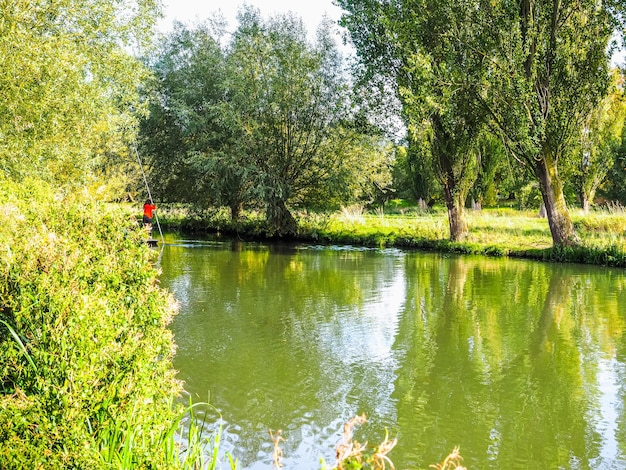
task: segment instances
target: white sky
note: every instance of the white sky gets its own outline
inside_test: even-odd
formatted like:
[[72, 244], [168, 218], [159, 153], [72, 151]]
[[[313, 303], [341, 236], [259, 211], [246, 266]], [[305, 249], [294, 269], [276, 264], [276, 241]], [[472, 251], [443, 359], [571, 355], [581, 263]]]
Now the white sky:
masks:
[[[342, 12], [341, 8], [333, 4], [333, 0], [162, 0], [164, 8], [164, 17], [159, 23], [159, 30], [163, 32], [170, 32], [174, 19], [190, 25], [196, 22], [206, 20], [219, 10], [227, 21], [231, 30], [235, 29], [237, 25], [236, 14], [244, 3], [258, 8], [264, 18], [280, 13], [292, 12], [302, 19], [310, 37], [314, 34], [324, 15], [328, 16], [332, 21], [338, 21]], [[612, 61], [613, 65], [624, 65], [626, 55], [626, 51], [620, 50], [614, 56]]]
[[170, 31], [174, 19], [189, 25], [204, 20], [210, 17], [216, 12], [220, 11], [227, 20], [231, 29], [235, 29], [237, 24], [236, 15], [243, 3], [258, 8], [264, 18], [280, 13], [292, 12], [303, 20], [307, 31], [310, 35], [314, 34], [324, 15], [335, 21], [339, 20], [342, 10], [337, 6], [333, 5], [332, 0], [163, 0], [165, 18], [159, 24], [159, 29], [164, 32]]

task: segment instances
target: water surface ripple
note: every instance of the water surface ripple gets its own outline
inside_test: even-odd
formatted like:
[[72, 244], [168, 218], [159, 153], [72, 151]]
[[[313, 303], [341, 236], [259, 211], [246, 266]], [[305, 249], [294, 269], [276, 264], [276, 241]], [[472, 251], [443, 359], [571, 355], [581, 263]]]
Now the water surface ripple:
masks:
[[354, 436], [361, 442], [379, 443], [387, 431], [400, 442], [390, 455], [398, 469], [428, 468], [458, 445], [469, 469], [519, 468], [626, 469], [626, 428], [625, 401], [626, 355], [625, 321], [626, 302], [626, 273], [622, 270], [475, 257], [462, 257], [397, 250], [379, 250], [350, 247], [247, 243], [225, 239], [191, 240], [168, 235], [161, 260], [162, 285], [172, 291], [182, 307], [172, 326], [178, 348], [174, 363], [187, 391], [195, 400], [209, 401], [215, 409], [206, 411], [209, 422], [223, 424], [221, 452], [233, 452], [244, 469], [271, 469], [272, 444], [268, 430], [283, 431], [284, 469], [319, 470], [321, 457], [331, 466], [345, 420], [365, 412], [369, 421]]

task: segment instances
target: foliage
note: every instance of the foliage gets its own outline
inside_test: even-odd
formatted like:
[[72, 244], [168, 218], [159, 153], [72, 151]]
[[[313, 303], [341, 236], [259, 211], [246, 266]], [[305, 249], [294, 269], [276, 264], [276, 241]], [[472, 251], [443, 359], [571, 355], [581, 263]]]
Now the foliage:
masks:
[[387, 435], [382, 443], [372, 449], [369, 449], [367, 443], [362, 444], [353, 439], [354, 427], [364, 424], [366, 420], [365, 414], [354, 417], [344, 424], [342, 438], [341, 442], [337, 444], [336, 453], [336, 466], [332, 469], [341, 470], [359, 470], [363, 469], [384, 470], [388, 466], [393, 469], [394, 465], [387, 455], [396, 445], [397, 439], [390, 440]]
[[458, 447], [455, 447], [452, 453], [447, 456], [441, 464], [434, 465], [430, 465], [437, 470], [466, 470], [465, 467], [461, 466], [461, 462], [462, 458], [459, 451]]
[[396, 191], [398, 197], [418, 201], [433, 202], [441, 192], [441, 188], [435, 176], [429, 156], [429, 152], [427, 142], [419, 141], [410, 138], [408, 146], [398, 146], [396, 150], [396, 155], [393, 168], [393, 185]]
[[157, 78], [150, 86], [151, 116], [142, 124], [143, 152], [151, 156], [151, 179], [156, 180], [155, 186], [169, 201], [190, 202], [202, 208], [212, 205], [230, 207], [233, 224], [237, 222], [243, 206], [264, 207], [269, 227], [278, 235], [297, 232], [291, 209], [297, 207], [329, 208], [359, 199], [374, 201], [383, 200], [389, 194], [392, 148], [379, 131], [361, 123], [348, 112], [349, 92], [341, 57], [333, 40], [330, 23], [321, 24], [314, 44], [308, 41], [302, 22], [293, 16], [279, 16], [264, 20], [256, 9], [247, 7], [240, 12], [238, 28], [228, 41], [224, 40], [222, 24], [215, 20], [190, 29], [180, 24], [165, 40], [151, 66]]
[[179, 23], [169, 35], [162, 40], [155, 58], [149, 60], [155, 76], [149, 87], [150, 116], [142, 122], [142, 150], [150, 159], [150, 177], [153, 182], [153, 189], [167, 201], [190, 202], [204, 208], [209, 204], [228, 206], [231, 210], [231, 217], [236, 221], [242, 204], [250, 199], [250, 182], [246, 180], [246, 163], [244, 150], [240, 148], [241, 130], [228, 108], [228, 83], [231, 78], [227, 72], [226, 58], [221, 44], [223, 24], [213, 21], [190, 29]]
[[442, 187], [449, 214], [451, 240], [461, 240], [468, 230], [463, 211], [468, 193], [477, 175], [477, 141], [480, 136], [486, 115], [479, 107], [475, 88], [481, 88], [486, 61], [484, 56], [469, 53], [480, 39], [480, 29], [474, 28], [471, 18], [479, 8], [471, 2], [389, 2], [345, 0], [338, 2], [347, 12], [342, 19], [343, 25], [347, 27], [360, 59], [360, 63], [368, 76], [386, 75], [402, 105], [402, 113], [409, 131], [409, 156], [426, 157]]
[[622, 204], [626, 204], [626, 158], [624, 158], [621, 151], [615, 155], [615, 162], [608, 174], [606, 188], [601, 192], [606, 196], [610, 197], [610, 199]]
[[358, 118], [353, 122], [346, 122], [332, 128], [325, 148], [332, 157], [332, 171], [328, 173], [326, 180], [322, 185], [310, 187], [297, 202], [297, 207], [304, 207], [324, 209], [336, 209], [343, 205], [352, 203], [361, 204], [385, 204], [395, 193], [392, 182], [392, 170], [395, 154], [395, 145], [383, 136], [381, 131], [370, 126], [364, 127], [359, 125]]
[[145, 246], [143, 232], [128, 213], [81, 195], [56, 191], [38, 181], [27, 180], [20, 184], [1, 182], [0, 189], [2, 228], [0, 232], [1, 261], [0, 321], [0, 459], [4, 468], [177, 468], [181, 463], [175, 437], [183, 411], [173, 401], [180, 389], [171, 364], [173, 349], [172, 335], [167, 326], [176, 307], [172, 297], [157, 285], [157, 272], [151, 264], [155, 254]]
[[120, 152], [123, 142], [131, 138], [135, 118], [134, 111], [139, 110], [138, 85], [146, 77], [145, 68], [128, 52], [131, 48], [147, 45], [159, 7], [154, 0], [124, 0], [113, 2], [103, 0], [39, 2], [2, 0], [0, 4], [0, 56], [3, 60], [0, 75], [0, 163], [4, 175], [17, 180], [33, 176], [57, 183], [79, 185], [91, 183], [102, 168], [110, 154]]
[[610, 92], [589, 115], [580, 135], [580, 141], [576, 148], [576, 157], [572, 163], [575, 164], [573, 180], [582, 208], [587, 212], [593, 202], [596, 191], [603, 181], [614, 163], [614, 158], [622, 144], [622, 136], [626, 114], [626, 106], [621, 85], [623, 79], [620, 72], [613, 70]]
[[341, 61], [328, 24], [320, 26], [316, 43], [312, 45], [307, 42], [305, 30], [301, 21], [292, 16], [276, 17], [267, 21], [262, 20], [257, 10], [246, 8], [239, 15], [240, 24], [230, 45], [229, 62], [231, 78], [232, 112], [236, 114], [239, 126], [243, 131], [243, 141], [258, 196], [264, 203], [269, 226], [279, 235], [296, 233], [296, 223], [287, 207], [287, 202], [296, 202], [313, 188], [324, 186], [335, 167], [338, 157], [328, 145], [329, 135], [334, 125], [346, 115], [346, 85], [341, 68]]
[[626, 125], [622, 129], [621, 141], [618, 147], [613, 154], [613, 161], [608, 166], [610, 167], [607, 173], [606, 183], [601, 186], [599, 190], [603, 196], [618, 201], [622, 204], [626, 204], [626, 139], [624, 138], [626, 131]]
[[[373, 448], [369, 447], [367, 442], [361, 444], [353, 438], [355, 427], [365, 424], [368, 418], [363, 413], [354, 417], [344, 423], [341, 441], [336, 445], [336, 454], [335, 465], [331, 470], [376, 470], [395, 469], [394, 464], [388, 455], [397, 444], [397, 439], [389, 439], [388, 433], [382, 442]], [[282, 435], [282, 429], [275, 432], [269, 430], [273, 445], [273, 452], [272, 456], [273, 468], [279, 469], [283, 467], [282, 461], [283, 455], [281, 444], [285, 439]], [[467, 470], [459, 464], [462, 459], [457, 446], [451, 454], [447, 456], [441, 464], [431, 465], [431, 467], [440, 470]], [[327, 470], [326, 462], [321, 458], [321, 470]]]
[[497, 205], [498, 199], [503, 197], [507, 197], [512, 185], [514, 179], [511, 174], [505, 149], [501, 142], [492, 134], [487, 134], [482, 135], [478, 143], [478, 150], [477, 154], [478, 164], [478, 174], [476, 182], [470, 191], [470, 195], [479, 207], [493, 207]]

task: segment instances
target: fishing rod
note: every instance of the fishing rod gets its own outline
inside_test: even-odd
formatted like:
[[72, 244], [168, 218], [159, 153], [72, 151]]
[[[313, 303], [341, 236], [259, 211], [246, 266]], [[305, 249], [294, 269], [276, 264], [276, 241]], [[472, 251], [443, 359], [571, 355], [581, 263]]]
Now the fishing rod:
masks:
[[[133, 144], [133, 146], [142, 174], [145, 184], [149, 199], [151, 202], [153, 201], [151, 193], [141, 159], [137, 150], [136, 144]], [[154, 217], [158, 228], [162, 243], [162, 247], [165, 243], [164, 238], [158, 218], [157, 212], [155, 212]]]

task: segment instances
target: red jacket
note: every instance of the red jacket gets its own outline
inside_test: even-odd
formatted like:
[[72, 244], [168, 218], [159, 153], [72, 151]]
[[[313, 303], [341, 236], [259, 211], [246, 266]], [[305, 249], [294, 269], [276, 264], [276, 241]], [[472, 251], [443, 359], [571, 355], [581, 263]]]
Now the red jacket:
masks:
[[153, 216], [153, 212], [156, 208], [156, 206], [157, 205], [145, 203], [143, 207], [144, 207], [144, 216], [145, 216], [151, 219]]

